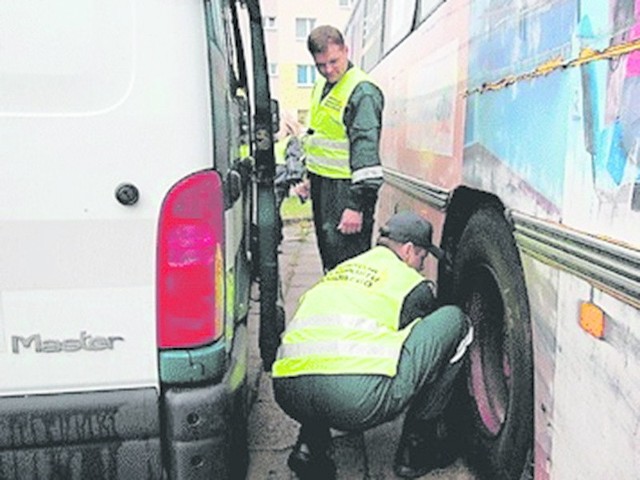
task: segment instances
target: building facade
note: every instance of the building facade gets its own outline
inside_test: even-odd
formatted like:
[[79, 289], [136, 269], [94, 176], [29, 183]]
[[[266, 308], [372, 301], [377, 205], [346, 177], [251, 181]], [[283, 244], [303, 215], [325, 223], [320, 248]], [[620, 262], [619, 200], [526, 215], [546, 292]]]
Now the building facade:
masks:
[[311, 56], [306, 48], [306, 40], [310, 31], [318, 25], [329, 24], [343, 30], [349, 18], [354, 0], [263, 0], [261, 6], [270, 76], [271, 96], [280, 102], [280, 111], [295, 118], [303, 125], [307, 125], [311, 91], [317, 72]]

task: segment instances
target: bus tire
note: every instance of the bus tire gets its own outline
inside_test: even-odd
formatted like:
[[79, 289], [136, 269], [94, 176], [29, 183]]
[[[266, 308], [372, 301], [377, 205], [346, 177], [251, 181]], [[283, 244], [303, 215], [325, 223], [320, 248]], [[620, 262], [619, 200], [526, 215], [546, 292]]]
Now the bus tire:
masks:
[[512, 480], [522, 478], [530, 469], [530, 458], [533, 441], [533, 365], [530, 318], [523, 272], [511, 228], [500, 210], [493, 207], [482, 207], [471, 216], [462, 234], [454, 260], [453, 275], [454, 300], [471, 319], [474, 327], [474, 341], [468, 351], [465, 374], [461, 376], [459, 396], [452, 403], [461, 406], [457, 431], [463, 431], [469, 463], [485, 478]]

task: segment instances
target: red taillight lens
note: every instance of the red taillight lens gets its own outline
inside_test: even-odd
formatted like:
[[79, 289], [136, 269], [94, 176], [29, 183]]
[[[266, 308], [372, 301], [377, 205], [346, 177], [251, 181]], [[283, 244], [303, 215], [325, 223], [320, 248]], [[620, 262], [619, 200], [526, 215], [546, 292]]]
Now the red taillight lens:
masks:
[[210, 343], [222, 335], [224, 308], [224, 262], [223, 253], [224, 231], [224, 202], [222, 182], [218, 174], [212, 171], [204, 171], [186, 177], [173, 186], [165, 199], [161, 210], [158, 237], [157, 276], [157, 315], [158, 343], [160, 348], [182, 348], [198, 346]]

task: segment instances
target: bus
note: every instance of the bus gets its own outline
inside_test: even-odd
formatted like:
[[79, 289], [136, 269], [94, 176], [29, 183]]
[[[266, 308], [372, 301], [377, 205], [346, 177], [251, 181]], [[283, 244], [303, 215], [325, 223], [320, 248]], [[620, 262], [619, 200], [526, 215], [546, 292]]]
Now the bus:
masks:
[[249, 371], [250, 293], [255, 275], [260, 274], [260, 326], [276, 322], [277, 265], [272, 134], [273, 116], [258, 0], [20, 0], [0, 0], [0, 409], [0, 478], [9, 480], [52, 479], [243, 479], [247, 463], [247, 419], [253, 396]]
[[380, 193], [377, 220], [382, 222], [397, 210], [414, 209], [434, 224], [435, 237], [447, 251], [448, 261], [428, 263], [424, 272], [436, 280], [441, 301], [459, 304], [471, 318], [477, 332], [455, 400], [458, 433], [470, 464], [486, 479], [637, 479], [640, 465], [640, 0], [359, 0], [344, 31], [352, 61], [370, 73], [386, 95], [380, 151], [386, 179]]

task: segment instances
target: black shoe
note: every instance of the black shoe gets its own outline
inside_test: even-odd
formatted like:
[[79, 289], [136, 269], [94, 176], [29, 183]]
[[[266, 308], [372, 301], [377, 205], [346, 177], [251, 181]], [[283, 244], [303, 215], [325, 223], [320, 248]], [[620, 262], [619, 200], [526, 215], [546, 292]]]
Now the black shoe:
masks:
[[300, 480], [334, 480], [336, 477], [336, 467], [332, 459], [328, 456], [326, 452], [322, 453], [313, 453], [306, 443], [298, 442], [289, 456], [287, 464], [292, 471], [294, 471]]
[[433, 470], [444, 468], [450, 465], [457, 458], [444, 423], [440, 419], [428, 422], [420, 426], [404, 426], [394, 463], [394, 471], [397, 476], [410, 479], [422, 476]]

